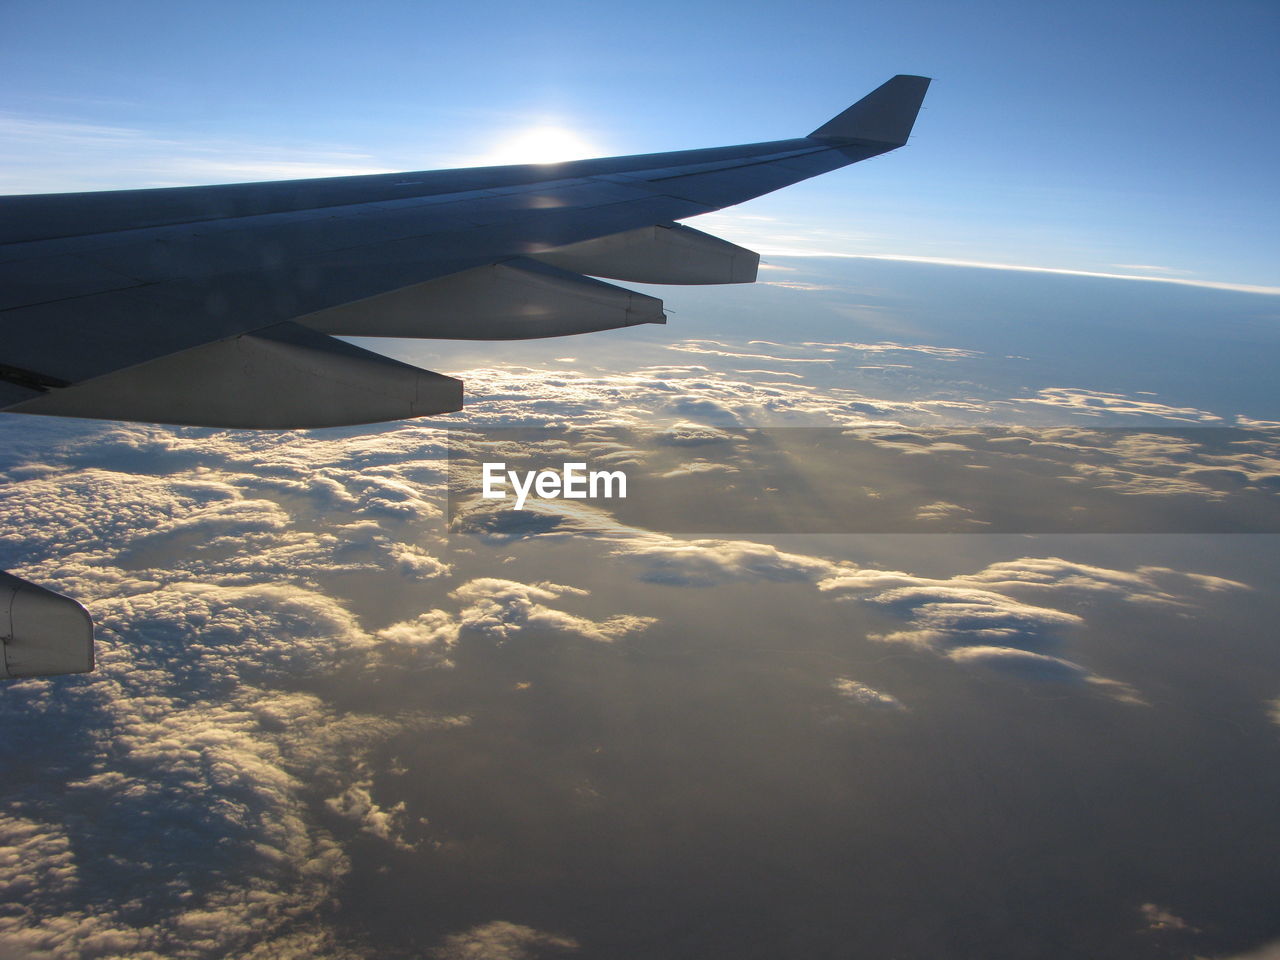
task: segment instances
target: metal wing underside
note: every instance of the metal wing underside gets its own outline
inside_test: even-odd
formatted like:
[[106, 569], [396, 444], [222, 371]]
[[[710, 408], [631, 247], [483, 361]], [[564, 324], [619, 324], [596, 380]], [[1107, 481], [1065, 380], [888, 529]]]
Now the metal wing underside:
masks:
[[807, 137], [738, 146], [573, 162], [267, 183], [5, 198], [0, 204], [0, 410], [221, 426], [288, 427], [367, 422], [445, 412], [461, 408], [461, 383], [336, 340], [334, 334], [518, 340], [664, 320], [659, 301], [583, 275], [647, 282], [742, 282], [754, 279], [755, 255], [676, 223], [894, 149], [905, 142], [929, 81], [898, 76]]

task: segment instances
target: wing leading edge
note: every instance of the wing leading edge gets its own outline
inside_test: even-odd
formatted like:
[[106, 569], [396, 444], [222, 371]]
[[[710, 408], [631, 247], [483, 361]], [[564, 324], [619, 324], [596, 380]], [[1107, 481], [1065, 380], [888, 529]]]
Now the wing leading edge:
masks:
[[659, 301], [589, 277], [676, 284], [749, 282], [755, 278], [756, 254], [676, 223], [900, 147], [909, 135], [930, 80], [899, 75], [803, 138], [718, 148], [572, 162], [282, 182], [3, 198], [0, 210], [0, 409], [15, 412], [237, 427], [315, 427], [437, 414], [461, 409], [461, 383], [345, 344], [338, 335], [471, 339], [514, 339], [563, 335], [666, 320]]

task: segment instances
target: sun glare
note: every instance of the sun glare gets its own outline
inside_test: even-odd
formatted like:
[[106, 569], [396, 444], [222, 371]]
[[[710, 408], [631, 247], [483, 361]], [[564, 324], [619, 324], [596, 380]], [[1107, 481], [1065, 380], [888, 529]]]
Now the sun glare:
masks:
[[574, 132], [562, 127], [545, 125], [525, 129], [498, 143], [483, 159], [486, 164], [505, 164], [550, 163], [599, 156], [599, 149]]

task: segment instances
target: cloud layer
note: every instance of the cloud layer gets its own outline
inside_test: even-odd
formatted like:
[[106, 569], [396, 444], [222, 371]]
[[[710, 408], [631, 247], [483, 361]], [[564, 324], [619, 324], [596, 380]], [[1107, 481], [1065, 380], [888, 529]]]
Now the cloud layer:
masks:
[[[809, 670], [803, 688], [861, 724], [901, 728], [922, 715], [920, 695], [861, 666], [902, 650], [957, 680], [968, 673], [1069, 698], [1144, 703], [1143, 675], [1097, 667], [1084, 642], [1107, 603], [1174, 617], [1248, 589], [1234, 580], [1156, 566], [1110, 566], [1014, 551], [1008, 560], [963, 562], [931, 575], [742, 538], [674, 536], [622, 521], [595, 506], [537, 503], [520, 512], [482, 506], [457, 513], [446, 530], [447, 455], [441, 430], [410, 423], [360, 431], [259, 434], [4, 421], [0, 456], [0, 560], [17, 572], [87, 603], [99, 627], [99, 671], [89, 676], [7, 684], [0, 705], [8, 779], [0, 819], [0, 946], [30, 957], [359, 957], [377, 952], [333, 919], [367, 844], [387, 859], [423, 857], [449, 828], [400, 786], [396, 755], [403, 742], [442, 741], [473, 726], [490, 673], [460, 681], [439, 702], [402, 693], [492, 662], [533, 662], [548, 649], [617, 654], [617, 663], [714, 619], [753, 593], [853, 613], [844, 649], [865, 659]], [[818, 423], [856, 430], [903, 461], [965, 455], [980, 439], [958, 420], [1002, 412], [988, 395], [952, 386], [924, 400], [878, 396], [854, 387], [817, 388], [793, 375], [797, 368], [955, 369], [981, 358], [971, 349], [906, 339], [858, 341], [684, 341], [669, 353], [694, 356], [697, 364], [655, 363], [627, 375], [488, 366], [469, 375], [476, 399], [461, 426], [552, 425], [602, 463], [640, 463], [648, 454], [600, 428], [661, 428], [655, 446], [676, 457], [674, 474], [735, 481], [749, 466], [730, 459], [742, 430], [757, 422]], [[1011, 431], [998, 455], [1063, 465], [1083, 481], [1156, 497], [1180, 491], [1207, 498], [1247, 485], [1268, 490], [1280, 472], [1280, 454], [1260, 436], [1214, 451], [1159, 433], [1113, 441], [1087, 428], [1098, 417], [1135, 415], [1185, 423], [1220, 422], [1194, 406], [1051, 387], [1003, 402], [1074, 418], [1056, 434]], [[500, 919], [452, 924], [428, 948], [441, 958], [531, 958], [572, 954], [586, 937], [553, 923], [528, 925]], [[923, 519], [966, 519], [960, 503], [932, 500]], [[453, 453], [473, 457], [478, 449], [459, 428]], [[31, 763], [30, 743], [53, 762]]]

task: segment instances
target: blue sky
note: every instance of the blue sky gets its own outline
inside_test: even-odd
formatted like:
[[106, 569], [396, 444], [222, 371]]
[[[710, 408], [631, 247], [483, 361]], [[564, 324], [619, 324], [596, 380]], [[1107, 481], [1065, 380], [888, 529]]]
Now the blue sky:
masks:
[[460, 165], [514, 154], [501, 148], [530, 128], [556, 127], [596, 154], [633, 153], [779, 138], [805, 133], [895, 72], [936, 77], [911, 145], [895, 154], [801, 185], [697, 224], [765, 250], [925, 257], [1262, 285], [1280, 284], [1275, 158], [1280, 152], [1279, 6], [1272, 2], [1069, 4], [899, 2], [857, 3], [651, 2], [620, 7], [572, 2], [457, 4], [374, 2], [360, 8], [335, 2], [186, 4], [145, 2], [8, 2], [0, 10], [0, 190], [34, 192], [274, 178]]

